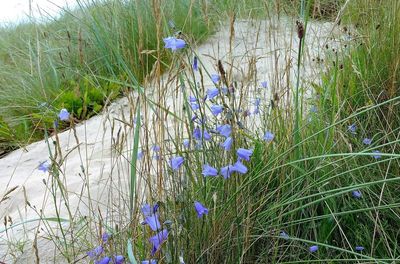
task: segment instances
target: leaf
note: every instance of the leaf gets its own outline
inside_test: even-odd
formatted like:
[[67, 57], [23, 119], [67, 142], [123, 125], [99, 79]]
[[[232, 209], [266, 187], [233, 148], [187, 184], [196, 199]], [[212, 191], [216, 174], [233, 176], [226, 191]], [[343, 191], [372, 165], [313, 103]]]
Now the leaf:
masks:
[[134, 199], [136, 187], [136, 165], [138, 156], [139, 138], [140, 129], [141, 125], [140, 114], [140, 103], [139, 100], [137, 104], [136, 115], [136, 125], [134, 133], [134, 137], [132, 157], [130, 167], [131, 165], [130, 186], [130, 215], [132, 218], [133, 214]]
[[137, 264], [137, 262], [135, 258], [133, 253], [133, 249], [132, 244], [130, 239], [128, 239], [127, 246], [127, 251], [129, 260], [131, 264]]

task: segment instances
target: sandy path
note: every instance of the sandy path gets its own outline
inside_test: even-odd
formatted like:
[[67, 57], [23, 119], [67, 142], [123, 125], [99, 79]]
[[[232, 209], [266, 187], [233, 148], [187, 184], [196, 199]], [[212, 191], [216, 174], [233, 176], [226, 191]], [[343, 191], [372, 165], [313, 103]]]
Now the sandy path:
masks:
[[[131, 106], [127, 98], [118, 99], [100, 115], [94, 117], [76, 126], [76, 135], [79, 140], [78, 145], [72, 129], [59, 133], [59, 142], [64, 156], [69, 153], [61, 167], [62, 174], [60, 178], [68, 192], [68, 202], [74, 218], [97, 213], [99, 207], [106, 215], [112, 210], [127, 211], [125, 199], [129, 189], [112, 192], [113, 186], [128, 186], [127, 181], [129, 174], [129, 149], [132, 144], [133, 125], [126, 125], [121, 120], [128, 124], [132, 124]], [[269, 98], [271, 93], [278, 93], [285, 99], [285, 92], [294, 84], [298, 41], [293, 21], [282, 20], [278, 22], [273, 20], [256, 22], [238, 20], [235, 24], [235, 38], [233, 39], [232, 54], [229, 54], [230, 26], [222, 25], [221, 30], [196, 49], [208, 73], [216, 73], [215, 61], [211, 58], [221, 59], [225, 65], [233, 64], [232, 77], [242, 85], [248, 99], [246, 103], [251, 106], [262, 80], [267, 81], [269, 86], [260, 96]], [[14, 224], [38, 218], [39, 208], [45, 217], [55, 216], [54, 203], [44, 181], [49, 182], [49, 175], [37, 170], [39, 162], [47, 160], [49, 156], [48, 147], [45, 141], [40, 141], [26, 147], [26, 151], [22, 149], [16, 150], [0, 160], [0, 199], [10, 190], [15, 188], [0, 205], [0, 218], [10, 217]], [[18, 255], [17, 263], [33, 263], [32, 240], [39, 223], [35, 221], [14, 227], [4, 233], [4, 226], [0, 227], [0, 260], [13, 261], [10, 251]], [[309, 26], [306, 41], [305, 58], [302, 77], [306, 82], [318, 81], [318, 74], [323, 66], [311, 60], [318, 57], [322, 58], [325, 44], [332, 27], [331, 23], [319, 23], [311, 22]], [[54, 247], [39, 234], [38, 243], [42, 263], [53, 263]], [[166, 106], [179, 108], [183, 98], [168, 92]], [[167, 77], [163, 76], [162, 85], [168, 85], [168, 91], [175, 91], [175, 82], [166, 83]], [[24, 253], [14, 251], [18, 241], [25, 242]], [[59, 204], [61, 217], [69, 218], [64, 206]], [[172, 134], [176, 127], [175, 123], [166, 124]], [[118, 141], [122, 138], [126, 140], [120, 144], [122, 152], [118, 154]], [[249, 118], [248, 127], [258, 123], [254, 120]], [[207, 79], [204, 87], [212, 87], [213, 83]], [[150, 145], [154, 144], [155, 138], [150, 134]], [[26, 202], [37, 208], [36, 213]], [[153, 113], [149, 113], [148, 118], [154, 119]], [[151, 167], [158, 161], [150, 161]], [[149, 94], [147, 96], [156, 98], [158, 96]], [[89, 192], [92, 199], [87, 198]], [[197, 73], [196, 80], [200, 79]], [[153, 129], [149, 128], [151, 134]]]

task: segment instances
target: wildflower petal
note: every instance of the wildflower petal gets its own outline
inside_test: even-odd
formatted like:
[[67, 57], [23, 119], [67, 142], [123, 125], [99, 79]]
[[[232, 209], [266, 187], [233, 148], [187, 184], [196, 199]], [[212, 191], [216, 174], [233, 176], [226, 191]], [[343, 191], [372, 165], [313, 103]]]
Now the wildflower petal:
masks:
[[362, 144], [369, 145], [372, 143], [372, 139], [368, 138], [364, 138], [362, 142], [364, 143]]
[[217, 105], [212, 105], [210, 108], [213, 115], [216, 116], [220, 114], [223, 110], [223, 106]]
[[232, 143], [233, 141], [231, 137], [227, 137], [226, 140], [220, 145], [227, 151], [229, 151], [231, 149]]
[[125, 260], [124, 257], [125, 256], [119, 255], [118, 255], [114, 257], [114, 263], [117, 264], [123, 264]]
[[274, 134], [272, 132], [268, 131], [265, 133], [265, 134], [263, 139], [268, 142], [271, 142], [274, 138]]
[[218, 170], [216, 168], [209, 166], [211, 165], [206, 164], [204, 165], [203, 166], [203, 170], [202, 172], [203, 176], [217, 176], [218, 174]]
[[203, 134], [200, 128], [198, 127], [196, 127], [193, 132], [193, 136], [196, 140], [200, 140], [204, 137], [205, 140], [207, 141], [211, 139], [211, 135], [205, 130], [204, 129]]
[[268, 85], [267, 81], [263, 81], [262, 83], [261, 81], [261, 85], [263, 88], [267, 88], [267, 83]]
[[104, 252], [104, 250], [102, 246], [98, 246], [92, 250], [88, 252], [87, 251], [87, 255], [88, 255], [90, 259], [94, 260], [95, 259], [99, 256]]
[[195, 200], [194, 205], [198, 218], [201, 218], [204, 214], [208, 214], [208, 209], [201, 204], [200, 202], [196, 201]]
[[348, 129], [350, 133], [355, 134], [356, 134], [356, 132], [357, 126], [354, 124], [352, 124], [348, 126]]
[[184, 139], [183, 141], [183, 145], [185, 148], [189, 148], [190, 144], [190, 140], [188, 139]]
[[207, 98], [211, 100], [212, 99], [216, 97], [219, 93], [219, 89], [215, 87], [213, 88], [211, 88], [207, 90]]
[[354, 190], [353, 192], [352, 190], [352, 196], [357, 199], [360, 199], [362, 197], [362, 193], [358, 190]]
[[364, 247], [362, 246], [356, 246], [355, 249], [357, 251], [363, 251], [364, 249]]
[[141, 261], [141, 264], [157, 264], [157, 261], [153, 259], [149, 260], [145, 260]]
[[142, 159], [144, 155], [143, 151], [138, 151], [137, 155], [137, 159], [140, 160]]
[[152, 214], [152, 209], [150, 205], [148, 204], [144, 204], [141, 209], [142, 212], [145, 217], [146, 217]]
[[216, 127], [217, 132], [219, 132], [222, 136], [229, 137], [232, 131], [231, 128], [232, 127], [228, 124], [224, 124], [226, 125], [221, 125]]
[[378, 150], [375, 150], [372, 152], [376, 154], [372, 156], [374, 157], [372, 158], [377, 159], [379, 159], [383, 156], [379, 155], [382, 153]]
[[110, 235], [106, 232], [105, 231], [102, 235], [102, 239], [103, 243], [107, 243], [110, 237]]
[[309, 247], [309, 251], [312, 253], [316, 252], [318, 249], [318, 245], [314, 245]]
[[157, 231], [161, 226], [161, 225], [158, 219], [158, 215], [156, 214], [152, 214], [154, 215], [148, 216], [145, 218], [145, 223], [149, 225], [149, 226], [153, 231]]
[[172, 50], [173, 51], [177, 51], [175, 50], [181, 49], [185, 47], [186, 43], [184, 40], [175, 38], [176, 37], [168, 37], [163, 39], [165, 44], [165, 48], [168, 48]]
[[250, 161], [250, 158], [253, 152], [253, 150], [243, 149], [245, 148], [240, 148], [237, 150], [237, 154], [240, 159], [243, 159], [247, 161]]
[[61, 121], [65, 121], [69, 120], [70, 116], [70, 115], [67, 109], [63, 108], [65, 109], [61, 109], [59, 114], [58, 117], [59, 117]]
[[51, 165], [49, 165], [51, 164], [47, 162], [49, 161], [43, 161], [45, 162], [41, 162], [38, 167], [38, 171], [39, 170], [43, 172], [47, 172], [49, 169]]
[[247, 173], [248, 169], [247, 168], [243, 163], [240, 162], [242, 161], [238, 161], [233, 165], [232, 169], [234, 172], [238, 172], [239, 174], [243, 174]]
[[194, 57], [193, 68], [194, 71], [198, 71], [198, 59], [195, 55]]
[[231, 174], [235, 171], [234, 170], [232, 165], [228, 165], [226, 166], [221, 168], [221, 175], [225, 178], [223, 179], [227, 179], [230, 178]]
[[169, 234], [167, 229], [164, 229], [155, 235], [151, 237], [150, 238], [149, 240], [152, 245], [153, 245], [152, 254], [153, 255], [157, 252], [163, 242], [168, 238], [168, 234]]
[[95, 264], [106, 264], [110, 263], [111, 259], [110, 257], [106, 256], [104, 257], [98, 261], [95, 262]]
[[220, 79], [220, 76], [217, 74], [211, 74], [211, 78], [214, 83], [218, 83]]
[[199, 108], [200, 110], [200, 105], [197, 103], [192, 102], [191, 104], [190, 102], [191, 109], [194, 111], [198, 110]]
[[170, 161], [170, 165], [172, 169], [176, 171], [177, 170], [182, 166], [184, 162], [184, 158], [180, 156], [179, 156], [172, 158]]

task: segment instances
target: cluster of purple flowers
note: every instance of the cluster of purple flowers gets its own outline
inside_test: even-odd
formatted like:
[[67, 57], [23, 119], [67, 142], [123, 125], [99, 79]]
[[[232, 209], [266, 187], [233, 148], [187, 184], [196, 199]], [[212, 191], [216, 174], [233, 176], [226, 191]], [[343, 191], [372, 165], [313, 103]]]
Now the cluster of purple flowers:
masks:
[[[290, 237], [285, 231], [281, 231], [279, 234], [279, 237], [285, 240], [289, 240], [290, 238]], [[310, 253], [314, 253], [318, 251], [319, 247], [318, 245], [313, 245], [309, 247], [308, 246], [308, 250]], [[364, 247], [362, 246], [356, 246], [355, 249], [355, 251], [359, 251], [360, 252], [364, 250]]]
[[[163, 243], [168, 239], [169, 233], [168, 229], [161, 226], [159, 219], [158, 209], [159, 207], [157, 203], [153, 206], [148, 204], [144, 204], [141, 209], [144, 218], [143, 225], [148, 225], [152, 231], [157, 232], [149, 238], [149, 242], [151, 243], [152, 247], [151, 256], [154, 256], [160, 249]], [[149, 260], [144, 260], [140, 263], [144, 264], [148, 263], [151, 264], [158, 263], [154, 258]], [[167, 226], [167, 223], [173, 223], [168, 220], [163, 223]], [[183, 258], [180, 257], [182, 263], [184, 264]]]
[[[164, 241], [166, 241], [169, 233], [167, 229], [165, 229], [161, 230], [161, 225], [159, 219], [158, 208], [158, 204], [152, 206], [148, 204], [144, 204], [141, 209], [144, 218], [143, 225], [148, 225], [152, 231], [158, 232], [155, 235], [149, 238], [149, 242], [152, 244], [152, 248], [151, 255], [154, 256], [155, 254], [160, 248]], [[151, 261], [155, 261], [153, 260], [144, 260], [149, 262], [146, 263], [152, 263]]]
[[[358, 134], [357, 133], [357, 125], [353, 123], [354, 124], [349, 125], [347, 128], [349, 132], [350, 133], [354, 135]], [[352, 196], [357, 199], [358, 199], [362, 198], [362, 194], [361, 191], [357, 190], [353, 190], [355, 191], [352, 191]], [[371, 156], [376, 160], [381, 158], [382, 156], [380, 151], [378, 150], [373, 150], [372, 153], [375, 153]], [[372, 144], [372, 139], [368, 138], [363, 138], [362, 142], [363, 144], [368, 146]]]
[[[309, 252], [313, 253], [317, 251], [318, 251], [319, 247], [318, 245], [313, 245], [309, 247]], [[356, 249], [354, 250], [360, 252], [364, 250], [364, 247], [362, 246], [357, 246], [353, 249]]]
[[104, 255], [104, 246], [106, 246], [109, 242], [111, 236], [106, 232], [105, 231], [102, 235], [102, 244], [87, 252], [87, 256], [96, 264], [112, 264], [110, 263], [117, 264], [121, 264], [125, 263], [125, 259], [124, 256], [120, 255], [116, 255], [111, 257], [106, 255]]
[[[247, 173], [248, 169], [243, 162], [246, 161], [250, 161], [253, 151], [252, 149], [240, 148], [236, 149], [237, 159], [234, 163], [229, 164], [218, 169], [209, 164], [204, 164], [202, 170], [202, 175], [205, 177], [215, 177], [220, 175], [227, 179], [234, 173], [243, 174]], [[195, 126], [192, 135], [193, 138], [196, 142], [196, 146], [200, 149], [202, 141], [209, 141], [213, 138], [210, 132], [216, 133], [225, 139], [223, 141], [220, 145], [225, 151], [230, 151], [233, 145], [232, 128], [230, 124], [225, 124], [217, 125], [215, 130], [209, 130], [204, 126], [205, 122], [205, 116], [204, 119], [199, 122], [201, 126]], [[224, 87], [221, 88], [213, 87], [206, 90], [205, 97], [201, 100], [191, 95], [189, 96], [188, 101], [192, 111], [196, 111], [200, 109], [200, 102], [204, 102], [207, 100], [214, 100], [221, 94], [228, 94], [228, 88]], [[185, 161], [184, 157], [179, 156], [171, 157], [169, 164], [173, 171], [179, 170]], [[209, 209], [200, 202], [198, 201], [194, 201], [194, 208], [197, 214], [198, 218], [200, 218], [208, 214]], [[211, 107], [210, 105], [211, 114], [218, 117], [224, 110], [224, 106], [218, 104], [213, 101]], [[254, 103], [255, 108], [252, 114], [258, 114], [260, 109], [261, 99], [257, 97]], [[266, 142], [270, 142], [274, 140], [274, 134], [268, 130], [263, 138]], [[211, 79], [216, 86], [220, 83], [221, 77], [217, 74], [211, 74]], [[193, 64], [193, 68], [196, 72], [198, 69], [198, 58], [194, 56]], [[190, 139], [186, 139], [182, 141], [185, 149], [189, 148], [190, 144]], [[196, 122], [199, 121], [197, 114], [194, 114], [192, 118], [192, 122]], [[266, 89], [268, 83], [264, 82], [260, 85]], [[157, 236], [162, 238], [166, 234], [160, 234]]]
[[[242, 162], [242, 160], [250, 161], [250, 158], [253, 152], [253, 150], [245, 149], [240, 147], [237, 151], [238, 160], [233, 164], [229, 164], [225, 166], [220, 169], [220, 173], [225, 179], [230, 178], [231, 174], [235, 172], [239, 174], [243, 174], [247, 173], [248, 169]], [[217, 169], [213, 167], [208, 164], [204, 164], [203, 167], [202, 175], [205, 177], [209, 176], [213, 177], [218, 176], [218, 169]]]
[[[351, 134], [355, 135], [357, 130], [357, 128], [356, 124], [352, 123], [354, 124], [352, 124], [348, 126], [348, 130]], [[371, 156], [375, 159], [379, 159], [382, 158], [381, 152], [378, 150], [373, 150], [374, 155]], [[370, 138], [363, 138], [362, 142], [363, 144], [368, 146], [372, 144], [372, 139]]]

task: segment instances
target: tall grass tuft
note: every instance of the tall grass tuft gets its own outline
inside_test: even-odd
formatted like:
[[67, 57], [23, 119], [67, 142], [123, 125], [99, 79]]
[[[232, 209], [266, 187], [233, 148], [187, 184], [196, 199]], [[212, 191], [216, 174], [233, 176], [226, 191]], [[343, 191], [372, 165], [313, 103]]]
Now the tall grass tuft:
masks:
[[[23, 146], [42, 137], [44, 127], [52, 127], [52, 121], [60, 108], [66, 108], [80, 121], [100, 112], [102, 108], [132, 86], [143, 82], [145, 78], [152, 70], [156, 61], [161, 60], [161, 71], [171, 58], [166, 52], [156, 54], [157, 46], [157, 18], [163, 25], [160, 32], [164, 35], [181, 30], [190, 32], [190, 38], [199, 42], [207, 36], [212, 28], [211, 22], [205, 20], [200, 4], [195, 1], [170, 0], [160, 2], [162, 13], [156, 18], [153, 13], [153, 4], [149, 1], [79, 1], [77, 10], [65, 10], [61, 18], [45, 23], [29, 23], [1, 29], [0, 56], [1, 60], [0, 99], [2, 103], [0, 108], [1, 132], [0, 142], [6, 147]], [[110, 82], [110, 79], [119, 79], [119, 82]]]

